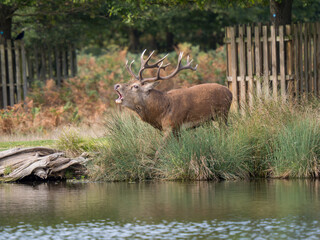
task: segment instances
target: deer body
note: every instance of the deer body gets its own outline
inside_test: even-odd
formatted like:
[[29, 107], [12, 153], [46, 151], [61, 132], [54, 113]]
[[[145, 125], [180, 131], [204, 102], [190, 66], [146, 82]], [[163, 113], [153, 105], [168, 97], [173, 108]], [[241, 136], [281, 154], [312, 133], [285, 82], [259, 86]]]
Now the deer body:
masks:
[[[227, 87], [214, 83], [201, 84], [188, 88], [175, 89], [167, 92], [162, 92], [153, 88], [160, 82], [157, 80], [164, 80], [172, 77], [178, 72], [183, 69], [188, 69], [197, 70], [191, 67], [191, 61], [187, 60], [187, 64], [181, 67], [181, 62], [182, 54], [180, 54], [176, 70], [167, 77], [160, 77], [160, 71], [166, 67], [161, 67], [165, 57], [161, 59], [153, 65], [148, 64], [152, 54], [144, 61], [142, 53], [141, 60], [141, 68], [138, 75], [134, 75], [131, 70], [131, 64], [127, 68], [131, 74], [137, 79], [127, 84], [116, 84], [115, 89], [120, 97], [115, 101], [136, 112], [142, 120], [150, 124], [157, 129], [168, 132], [172, 131], [176, 133], [183, 127], [190, 128], [195, 127], [204, 122], [212, 120], [223, 120], [226, 124], [228, 114], [232, 100], [232, 94]], [[154, 68], [158, 67], [157, 76], [153, 78], [142, 79], [142, 73], [145, 68]]]

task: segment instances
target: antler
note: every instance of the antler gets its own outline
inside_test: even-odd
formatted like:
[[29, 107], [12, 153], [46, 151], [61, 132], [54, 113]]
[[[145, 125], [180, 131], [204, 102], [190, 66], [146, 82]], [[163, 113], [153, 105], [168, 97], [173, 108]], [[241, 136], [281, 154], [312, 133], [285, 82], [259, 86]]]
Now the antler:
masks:
[[134, 62], [134, 60], [131, 62], [129, 66], [128, 65], [128, 59], [126, 62], [126, 68], [127, 70], [132, 76], [133, 77], [138, 80], [139, 80], [139, 76], [135, 75], [132, 71], [132, 65]]
[[197, 65], [194, 67], [191, 66], [192, 60], [189, 61], [189, 56], [187, 57], [187, 61], [186, 65], [182, 66], [181, 63], [183, 55], [183, 52], [180, 52], [178, 59], [178, 63], [176, 68], [172, 73], [167, 76], [163, 77], [160, 76], [160, 70], [166, 67], [167, 65], [163, 67], [162, 66], [163, 62], [162, 61], [158, 67], [158, 68], [156, 76], [151, 78], [143, 79], [139, 78], [142, 83], [151, 82], [159, 80], [167, 80], [173, 77], [179, 72], [182, 70], [186, 69], [190, 69], [194, 71], [196, 70], [198, 65]]
[[[166, 67], [170, 65], [170, 63], [163, 66], [163, 62], [164, 60], [168, 55], [168, 54], [153, 64], [149, 65], [149, 61], [154, 53], [154, 51], [153, 50], [149, 56], [148, 56], [146, 60], [144, 60], [144, 55], [146, 51], [146, 48], [142, 53], [140, 59], [141, 57], [141, 66], [138, 75], [135, 75], [132, 70], [132, 65], [134, 61], [134, 59], [128, 66], [128, 61], [126, 61], [126, 68], [131, 75], [142, 83], [151, 82], [159, 80], [165, 80], [169, 79], [173, 77], [180, 71], [186, 69], [190, 69], [194, 71], [196, 70], [198, 65], [194, 67], [190, 66], [193, 60], [189, 61], [189, 56], [187, 57], [187, 61], [186, 65], [182, 66], [181, 63], [183, 55], [183, 52], [180, 52], [178, 60], [178, 64], [176, 68], [172, 73], [167, 76], [163, 77], [160, 76], [160, 72], [162, 68], [164, 71]], [[143, 74], [144, 69], [149, 69], [152, 68], [158, 68], [157, 72], [155, 77], [143, 79], [142, 73]]]
[[142, 74], [145, 69], [155, 68], [159, 68], [164, 69], [168, 66], [170, 65], [170, 63], [165, 65], [166, 66], [162, 66], [164, 60], [168, 55], [168, 54], [166, 55], [162, 58], [156, 62], [154, 64], [150, 65], [148, 63], [154, 53], [154, 51], [153, 50], [149, 56], [148, 56], [146, 60], [144, 60], [144, 55], [146, 51], [146, 48], [141, 55], [141, 66], [139, 72], [139, 78], [141, 82], [143, 79]]

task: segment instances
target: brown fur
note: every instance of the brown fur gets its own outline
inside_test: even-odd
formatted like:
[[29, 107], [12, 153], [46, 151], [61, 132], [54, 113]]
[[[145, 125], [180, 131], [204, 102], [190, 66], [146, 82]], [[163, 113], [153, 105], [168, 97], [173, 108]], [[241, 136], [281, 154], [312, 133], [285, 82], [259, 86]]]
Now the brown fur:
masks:
[[154, 127], [160, 130], [178, 132], [183, 125], [187, 128], [195, 127], [204, 122], [211, 120], [221, 120], [227, 123], [228, 114], [232, 100], [232, 94], [227, 87], [214, 83], [200, 84], [189, 88], [177, 89], [166, 92], [162, 92], [154, 89], [157, 82], [153, 83], [147, 83], [143, 84], [138, 81], [128, 84], [116, 84], [115, 89], [122, 95], [123, 99], [118, 102], [134, 111], [140, 116], [142, 120], [150, 124]]

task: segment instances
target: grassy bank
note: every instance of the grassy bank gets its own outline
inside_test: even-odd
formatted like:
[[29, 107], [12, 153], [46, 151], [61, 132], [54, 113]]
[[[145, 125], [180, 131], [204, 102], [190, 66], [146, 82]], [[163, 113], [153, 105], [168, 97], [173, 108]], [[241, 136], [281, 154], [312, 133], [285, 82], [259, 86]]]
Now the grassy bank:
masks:
[[46, 147], [51, 147], [55, 146], [55, 141], [53, 140], [37, 140], [33, 141], [16, 141], [0, 142], [0, 151], [9, 150], [7, 149], [16, 148], [33, 147], [41, 146]]
[[85, 150], [91, 152], [94, 160], [90, 168], [90, 177], [95, 180], [126, 181], [152, 179], [192, 180], [241, 179], [258, 178], [262, 177], [291, 178], [318, 177], [320, 169], [320, 102], [316, 101], [302, 106], [284, 105], [271, 102], [257, 105], [243, 114], [231, 114], [229, 118], [229, 127], [219, 128], [216, 124], [212, 123], [193, 130], [182, 130], [179, 142], [173, 136], [161, 151], [158, 158], [154, 160], [155, 152], [163, 142], [161, 133], [134, 116], [126, 113], [116, 113], [112, 117], [108, 117], [104, 123], [105, 127], [105, 137], [98, 140], [80, 138], [76, 134], [64, 135], [58, 142], [60, 146], [74, 154], [78, 154]]

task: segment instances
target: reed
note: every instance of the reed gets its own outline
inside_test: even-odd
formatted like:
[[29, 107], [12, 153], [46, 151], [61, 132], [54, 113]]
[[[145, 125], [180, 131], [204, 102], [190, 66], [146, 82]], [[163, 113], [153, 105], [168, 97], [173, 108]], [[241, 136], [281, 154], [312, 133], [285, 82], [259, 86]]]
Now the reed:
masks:
[[[243, 113], [230, 113], [228, 126], [220, 126], [216, 123], [209, 123], [195, 129], [182, 129], [179, 141], [172, 136], [167, 142], [163, 143], [162, 133], [143, 122], [134, 115], [123, 112], [118, 112], [108, 117], [105, 123], [105, 136], [98, 141], [91, 142], [86, 149], [92, 152], [95, 156], [90, 170], [91, 179], [113, 181], [128, 181], [154, 179], [185, 180], [229, 180], [259, 178], [299, 178], [304, 177], [313, 178], [319, 176], [320, 156], [320, 119], [319, 102], [315, 101], [301, 105], [284, 104], [273, 102], [257, 102], [253, 108], [245, 108]], [[154, 157], [157, 149], [161, 149], [157, 158]]]

